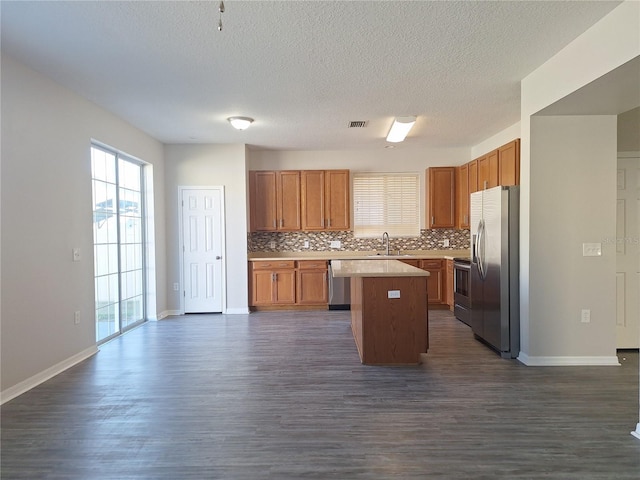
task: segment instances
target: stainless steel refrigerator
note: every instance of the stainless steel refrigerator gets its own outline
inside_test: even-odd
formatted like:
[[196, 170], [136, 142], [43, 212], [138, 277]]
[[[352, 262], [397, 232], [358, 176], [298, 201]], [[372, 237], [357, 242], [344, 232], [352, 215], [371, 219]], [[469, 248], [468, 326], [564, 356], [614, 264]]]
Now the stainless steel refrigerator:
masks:
[[517, 358], [520, 347], [519, 308], [519, 186], [505, 187], [500, 186], [472, 193], [470, 209], [471, 219], [471, 262], [470, 309], [471, 325], [474, 335], [494, 349], [504, 358]]

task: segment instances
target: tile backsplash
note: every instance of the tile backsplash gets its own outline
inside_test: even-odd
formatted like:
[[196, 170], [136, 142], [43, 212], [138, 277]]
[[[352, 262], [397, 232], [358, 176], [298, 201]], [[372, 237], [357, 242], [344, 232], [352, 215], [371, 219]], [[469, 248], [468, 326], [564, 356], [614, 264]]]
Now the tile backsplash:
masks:
[[[325, 232], [256, 232], [248, 234], [248, 244], [249, 252], [294, 252], [317, 251], [370, 251], [383, 249], [382, 238], [355, 238], [352, 231], [329, 231]], [[465, 249], [470, 248], [470, 231], [454, 229], [427, 229], [421, 231], [419, 237], [390, 238], [390, 251]], [[331, 241], [340, 241], [340, 248], [331, 248]], [[449, 247], [444, 247], [444, 240], [449, 240]], [[304, 245], [308, 241], [308, 248]]]

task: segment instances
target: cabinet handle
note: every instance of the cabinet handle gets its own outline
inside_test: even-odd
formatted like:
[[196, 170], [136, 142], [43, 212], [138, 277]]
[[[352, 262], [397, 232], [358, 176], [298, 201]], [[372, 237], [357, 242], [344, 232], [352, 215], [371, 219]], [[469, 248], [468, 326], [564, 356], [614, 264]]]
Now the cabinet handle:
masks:
[[331, 227], [331, 222], [330, 218], [328, 219], [327, 220], [327, 226], [330, 227]]
[[273, 227], [274, 229], [277, 228], [277, 224], [275, 219], [274, 218]]
[[432, 225], [435, 224], [435, 217], [433, 216], [432, 215], [431, 222]]
[[282, 219], [280, 219], [280, 227], [283, 228], [284, 226], [284, 220]]
[[468, 222], [468, 215], [465, 214], [464, 217], [464, 223], [467, 224]]

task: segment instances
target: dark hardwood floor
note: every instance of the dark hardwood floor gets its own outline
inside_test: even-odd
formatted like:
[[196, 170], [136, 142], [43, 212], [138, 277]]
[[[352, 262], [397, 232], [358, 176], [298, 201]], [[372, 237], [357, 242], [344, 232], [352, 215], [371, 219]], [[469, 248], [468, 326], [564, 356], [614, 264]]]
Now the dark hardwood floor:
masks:
[[504, 360], [473, 339], [469, 328], [441, 310], [430, 314], [430, 350], [423, 365], [412, 367], [374, 367], [361, 365], [350, 330], [349, 312], [268, 312], [243, 316], [191, 315], [146, 324], [102, 346], [98, 354], [2, 406], [1, 473], [2, 479], [343, 479], [640, 479], [640, 441], [630, 435], [638, 419], [638, 353], [620, 353], [621, 367], [526, 367], [513, 360]]

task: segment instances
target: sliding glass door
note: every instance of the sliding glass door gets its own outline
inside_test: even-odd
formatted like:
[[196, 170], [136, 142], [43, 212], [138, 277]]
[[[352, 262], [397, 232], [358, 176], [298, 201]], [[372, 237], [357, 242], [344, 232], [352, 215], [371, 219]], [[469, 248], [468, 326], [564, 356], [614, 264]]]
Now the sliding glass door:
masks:
[[143, 185], [142, 164], [119, 153], [101, 146], [92, 145], [91, 152], [93, 203], [94, 261], [96, 315], [96, 341], [102, 342], [145, 320], [144, 304], [144, 236]]

